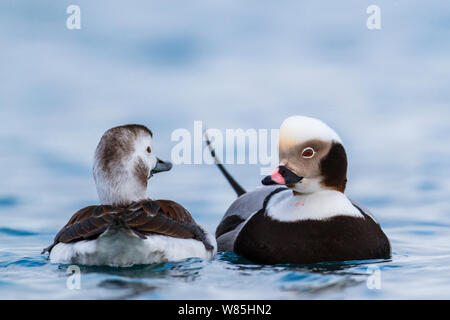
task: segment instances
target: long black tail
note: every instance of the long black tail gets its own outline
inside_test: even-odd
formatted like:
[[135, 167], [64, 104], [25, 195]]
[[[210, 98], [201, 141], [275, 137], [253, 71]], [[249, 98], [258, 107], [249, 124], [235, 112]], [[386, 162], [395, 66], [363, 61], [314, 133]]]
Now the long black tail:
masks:
[[222, 173], [225, 177], [236, 193], [238, 197], [246, 193], [246, 192], [239, 184], [229, 173], [224, 167], [220, 160], [218, 158], [212, 145], [208, 135], [206, 131], [205, 132], [206, 143], [210, 151], [211, 155], [214, 159], [217, 166]]

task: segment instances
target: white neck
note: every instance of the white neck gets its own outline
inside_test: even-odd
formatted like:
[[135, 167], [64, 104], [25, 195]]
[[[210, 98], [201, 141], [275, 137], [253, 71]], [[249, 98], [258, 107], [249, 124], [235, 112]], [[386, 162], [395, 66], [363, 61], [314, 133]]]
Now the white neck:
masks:
[[315, 220], [322, 220], [336, 216], [341, 215], [359, 217], [363, 217], [357, 208], [353, 206], [349, 199], [343, 193], [333, 190], [327, 190], [323, 189], [313, 193], [296, 195], [290, 190], [276, 194], [271, 198], [267, 206], [267, 214], [275, 220], [284, 221]]
[[133, 177], [125, 177], [113, 179], [113, 180], [105, 178], [103, 175], [96, 175], [95, 179], [96, 183], [97, 191], [99, 198], [100, 202], [105, 205], [123, 205], [142, 200], [147, 198], [147, 189], [142, 186], [142, 184]]

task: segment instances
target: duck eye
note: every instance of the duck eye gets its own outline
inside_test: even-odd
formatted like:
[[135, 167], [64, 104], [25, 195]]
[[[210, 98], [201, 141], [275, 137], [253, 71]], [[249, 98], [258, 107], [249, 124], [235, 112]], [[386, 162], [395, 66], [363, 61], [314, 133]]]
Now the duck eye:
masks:
[[302, 152], [302, 157], [305, 158], [311, 158], [313, 157], [315, 153], [314, 149], [310, 148], [312, 147], [309, 147], [305, 148]]
[[151, 147], [149, 146], [148, 145], [147, 149], [146, 149], [148, 153], [151, 153]]

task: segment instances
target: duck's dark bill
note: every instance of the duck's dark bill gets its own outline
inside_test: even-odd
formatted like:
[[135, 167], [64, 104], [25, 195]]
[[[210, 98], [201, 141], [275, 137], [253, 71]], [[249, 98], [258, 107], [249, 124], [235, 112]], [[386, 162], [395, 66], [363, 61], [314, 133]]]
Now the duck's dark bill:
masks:
[[275, 184], [286, 185], [294, 184], [301, 181], [303, 177], [297, 175], [286, 167], [284, 166], [279, 166], [272, 174], [272, 175], [267, 176], [262, 180], [262, 184], [265, 185], [271, 185]]
[[172, 164], [171, 163], [167, 161], [167, 162], [160, 160], [162, 159], [157, 158], [157, 163], [155, 167], [151, 172], [153, 174], [157, 173], [171, 170], [172, 166]]

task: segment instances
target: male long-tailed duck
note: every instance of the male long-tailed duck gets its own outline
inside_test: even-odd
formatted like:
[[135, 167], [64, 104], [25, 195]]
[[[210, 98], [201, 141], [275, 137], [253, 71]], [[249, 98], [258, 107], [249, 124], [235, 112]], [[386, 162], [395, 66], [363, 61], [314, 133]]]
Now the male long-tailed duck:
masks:
[[345, 196], [347, 165], [346, 153], [341, 140], [337, 133], [320, 120], [302, 116], [294, 116], [285, 120], [281, 125], [279, 139], [279, 153], [280, 165], [271, 176], [266, 177], [261, 181], [265, 186], [246, 193], [226, 171], [216, 157], [216, 162], [239, 196], [227, 211], [216, 230], [216, 235], [219, 251], [233, 251], [252, 261], [265, 264], [276, 264], [293, 263], [300, 264], [333, 261], [377, 259], [389, 258], [391, 254], [390, 242], [380, 226], [368, 211]]
[[168, 200], [150, 200], [146, 195], [148, 181], [153, 174], [171, 169], [172, 165], [157, 158], [153, 151], [153, 134], [147, 127], [140, 125], [126, 125], [110, 129], [102, 136], [95, 153], [93, 173], [101, 205], [90, 206], [79, 210], [57, 234], [52, 245], [42, 251], [47, 252], [52, 263], [76, 263], [86, 265], [130, 266], [136, 264], [146, 264], [181, 260], [191, 257], [211, 259], [215, 256], [217, 246], [214, 237], [205, 232], [194, 220], [188, 211], [178, 203]]

